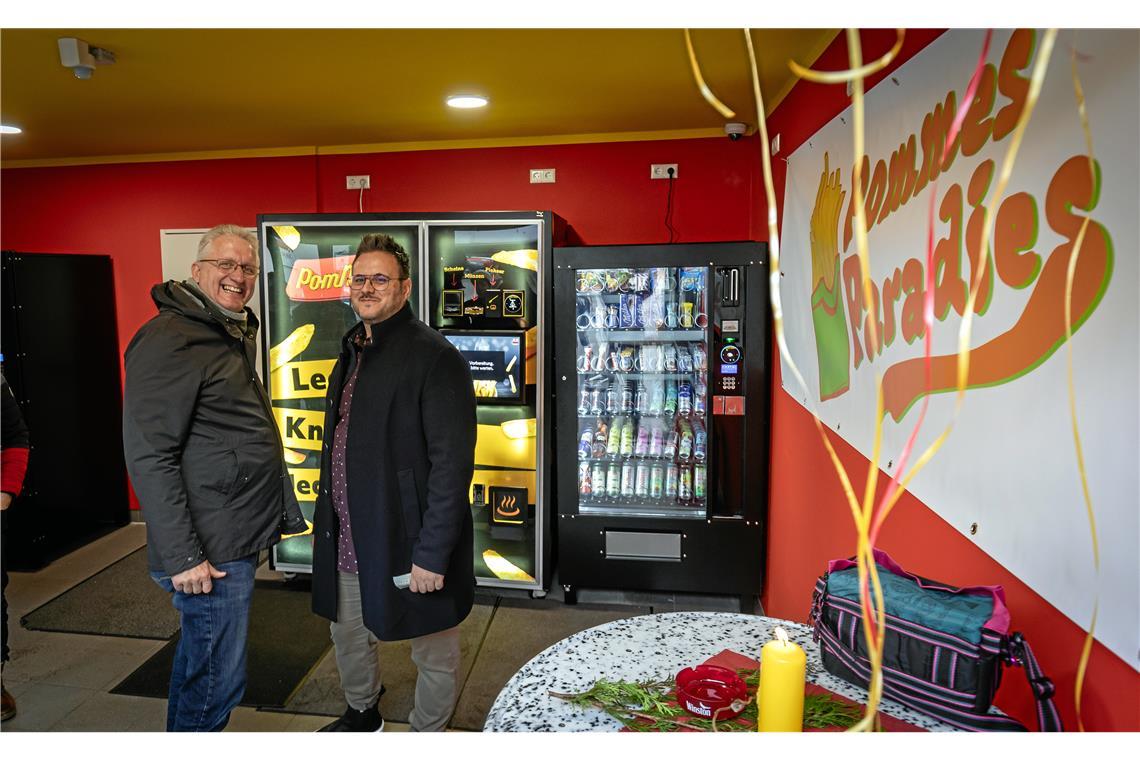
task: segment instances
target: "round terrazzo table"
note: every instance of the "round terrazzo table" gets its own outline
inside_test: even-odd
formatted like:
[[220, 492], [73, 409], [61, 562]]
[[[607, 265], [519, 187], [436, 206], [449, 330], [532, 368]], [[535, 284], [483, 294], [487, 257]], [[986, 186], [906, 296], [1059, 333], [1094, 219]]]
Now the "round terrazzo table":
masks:
[[[710, 612], [678, 612], [646, 615], [614, 621], [576, 633], [551, 646], [527, 662], [504, 686], [487, 715], [484, 732], [564, 732], [616, 731], [622, 728], [620, 722], [597, 709], [577, 707], [547, 694], [551, 690], [568, 694], [587, 690], [599, 679], [634, 681], [653, 679], [673, 679], [681, 669], [701, 663], [726, 649], [758, 659], [761, 646], [773, 638], [772, 629], [778, 624], [806, 651], [808, 666], [808, 681], [862, 704], [867, 692], [823, 671], [818, 645], [812, 641], [812, 628], [794, 622], [745, 614]], [[954, 727], [884, 698], [880, 708], [883, 713], [931, 731], [953, 731]]]

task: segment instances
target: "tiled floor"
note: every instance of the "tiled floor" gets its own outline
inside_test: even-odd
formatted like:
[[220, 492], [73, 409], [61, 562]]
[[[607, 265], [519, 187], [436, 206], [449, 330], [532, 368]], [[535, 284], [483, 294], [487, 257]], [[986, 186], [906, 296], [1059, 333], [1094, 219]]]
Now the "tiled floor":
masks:
[[[9, 604], [9, 641], [13, 658], [3, 669], [3, 683], [17, 701], [18, 715], [2, 724], [2, 732], [53, 731], [163, 731], [165, 724], [166, 700], [113, 694], [108, 691], [164, 646], [165, 642], [154, 640], [25, 630], [19, 623], [21, 617], [146, 544], [144, 524], [133, 523], [55, 561], [38, 573], [11, 572], [7, 596]], [[312, 732], [331, 721], [328, 716], [238, 707], [225, 730], [244, 732]], [[598, 604], [653, 605], [654, 611], [685, 609], [738, 609], [731, 600], [712, 598], [693, 599], [680, 595], [638, 594], [582, 590], [579, 601]], [[386, 719], [385, 731], [408, 731], [408, 724]], [[561, 600], [561, 590], [555, 577], [549, 599]], [[258, 572], [258, 578], [280, 577], [263, 566]], [[507, 595], [516, 594], [525, 599], [528, 593], [507, 591]]]

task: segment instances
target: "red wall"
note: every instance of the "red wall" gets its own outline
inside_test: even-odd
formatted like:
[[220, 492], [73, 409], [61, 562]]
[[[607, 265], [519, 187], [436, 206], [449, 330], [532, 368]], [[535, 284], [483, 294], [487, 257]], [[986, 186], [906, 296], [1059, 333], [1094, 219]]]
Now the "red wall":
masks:
[[[371, 174], [373, 188], [365, 194], [365, 212], [552, 209], [572, 226], [571, 242], [589, 244], [651, 243], [668, 239], [664, 221], [668, 182], [648, 180], [648, 163], [679, 163], [679, 177], [674, 189], [674, 223], [681, 241], [768, 239], [756, 137], [735, 142], [713, 139], [285, 158], [241, 159], [2, 171], [0, 243], [5, 250], [110, 254], [114, 263], [121, 348], [154, 310], [147, 291], [161, 276], [159, 229], [207, 227], [224, 221], [253, 226], [259, 212], [355, 212], [359, 194], [344, 189], [345, 174]], [[855, 535], [842, 493], [809, 415], [779, 388], [778, 371], [773, 396], [772, 480], [765, 607], [774, 616], [804, 621], [814, 580], [829, 559], [852, 554]], [[1016, 627], [1025, 632], [1047, 673], [1057, 681], [1059, 705], [1068, 726], [1075, 728], [1072, 699], [1074, 673], [1084, 633], [1080, 629], [917, 500], [904, 496], [884, 529], [880, 545], [913, 571], [955, 584], [1004, 583]], [[1140, 675], [1097, 643], [1086, 683], [1083, 712], [1087, 728], [1103, 730], [1140, 730]], [[770, 118], [770, 134], [780, 133], [784, 157], [846, 106], [843, 88], [800, 83]], [[1031, 726], [1035, 724], [1023, 674], [1010, 671], [998, 704]], [[859, 491], [868, 460], [834, 435], [833, 444]], [[893, 32], [866, 34], [862, 45], [868, 58], [891, 47]], [[845, 45], [840, 39], [819, 61], [820, 68], [845, 68]], [[902, 61], [935, 39], [938, 33], [920, 31], [909, 33]], [[559, 181], [552, 185], [529, 185], [527, 169], [556, 167]], [[782, 196], [785, 164], [778, 157], [774, 164], [777, 193]]]
[[[772, 412], [771, 492], [765, 609], [772, 616], [803, 621], [808, 615], [811, 588], [829, 559], [854, 555], [855, 533], [849, 507], [809, 413], [780, 389], [778, 354], [774, 354], [775, 372]], [[878, 545], [905, 567], [921, 575], [957, 585], [1003, 584], [1015, 628], [1023, 632], [1057, 690], [1056, 701], [1068, 730], [1076, 730], [1074, 703], [1075, 675], [1085, 632], [909, 493], [901, 499], [884, 526]], [[1082, 698], [1082, 716], [1087, 730], [1140, 730], [1140, 674], [1097, 642], [1094, 646]], [[781, 156], [787, 156], [849, 104], [843, 87], [799, 83], [769, 118], [769, 135], [781, 134]], [[1008, 669], [996, 703], [1030, 727], [1037, 726], [1032, 699], [1023, 671]], [[856, 493], [862, 494], [869, 460], [835, 434], [828, 435], [849, 475]], [[898, 63], [868, 82], [870, 87], [939, 36], [940, 32], [909, 31]], [[864, 33], [862, 43], [865, 59], [880, 55], [894, 44], [894, 31]], [[816, 68], [831, 70], [848, 69], [845, 39], [839, 37], [817, 63]], [[764, 191], [757, 171], [756, 195], [760, 209], [751, 219], [756, 239], [767, 239]], [[786, 162], [776, 159], [772, 168], [781, 205]], [[880, 495], [890, 477], [879, 477]], [[975, 61], [977, 50], [961, 51]]]

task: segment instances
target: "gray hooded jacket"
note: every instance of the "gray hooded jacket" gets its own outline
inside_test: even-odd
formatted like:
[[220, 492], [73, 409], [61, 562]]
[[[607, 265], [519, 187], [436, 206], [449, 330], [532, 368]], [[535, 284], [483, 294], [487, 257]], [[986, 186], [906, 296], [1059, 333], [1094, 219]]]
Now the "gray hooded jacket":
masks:
[[126, 349], [123, 436], [127, 468], [147, 524], [149, 568], [172, 577], [208, 559], [213, 565], [237, 559], [277, 544], [282, 533], [298, 533], [307, 529], [283, 461], [283, 451], [267, 395], [254, 370], [257, 321], [248, 308], [246, 325], [227, 317], [214, 303], [197, 297], [178, 282], [170, 281], [155, 286], [151, 293], [160, 313], [141, 327]]

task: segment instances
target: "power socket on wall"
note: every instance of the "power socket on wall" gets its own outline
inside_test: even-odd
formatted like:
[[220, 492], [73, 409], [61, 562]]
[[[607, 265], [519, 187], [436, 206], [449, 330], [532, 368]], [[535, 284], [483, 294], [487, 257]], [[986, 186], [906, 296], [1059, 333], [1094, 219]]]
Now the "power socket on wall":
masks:
[[346, 189], [351, 190], [370, 189], [370, 175], [346, 175]]
[[678, 174], [678, 164], [651, 164], [651, 179], [664, 179], [677, 178]]

